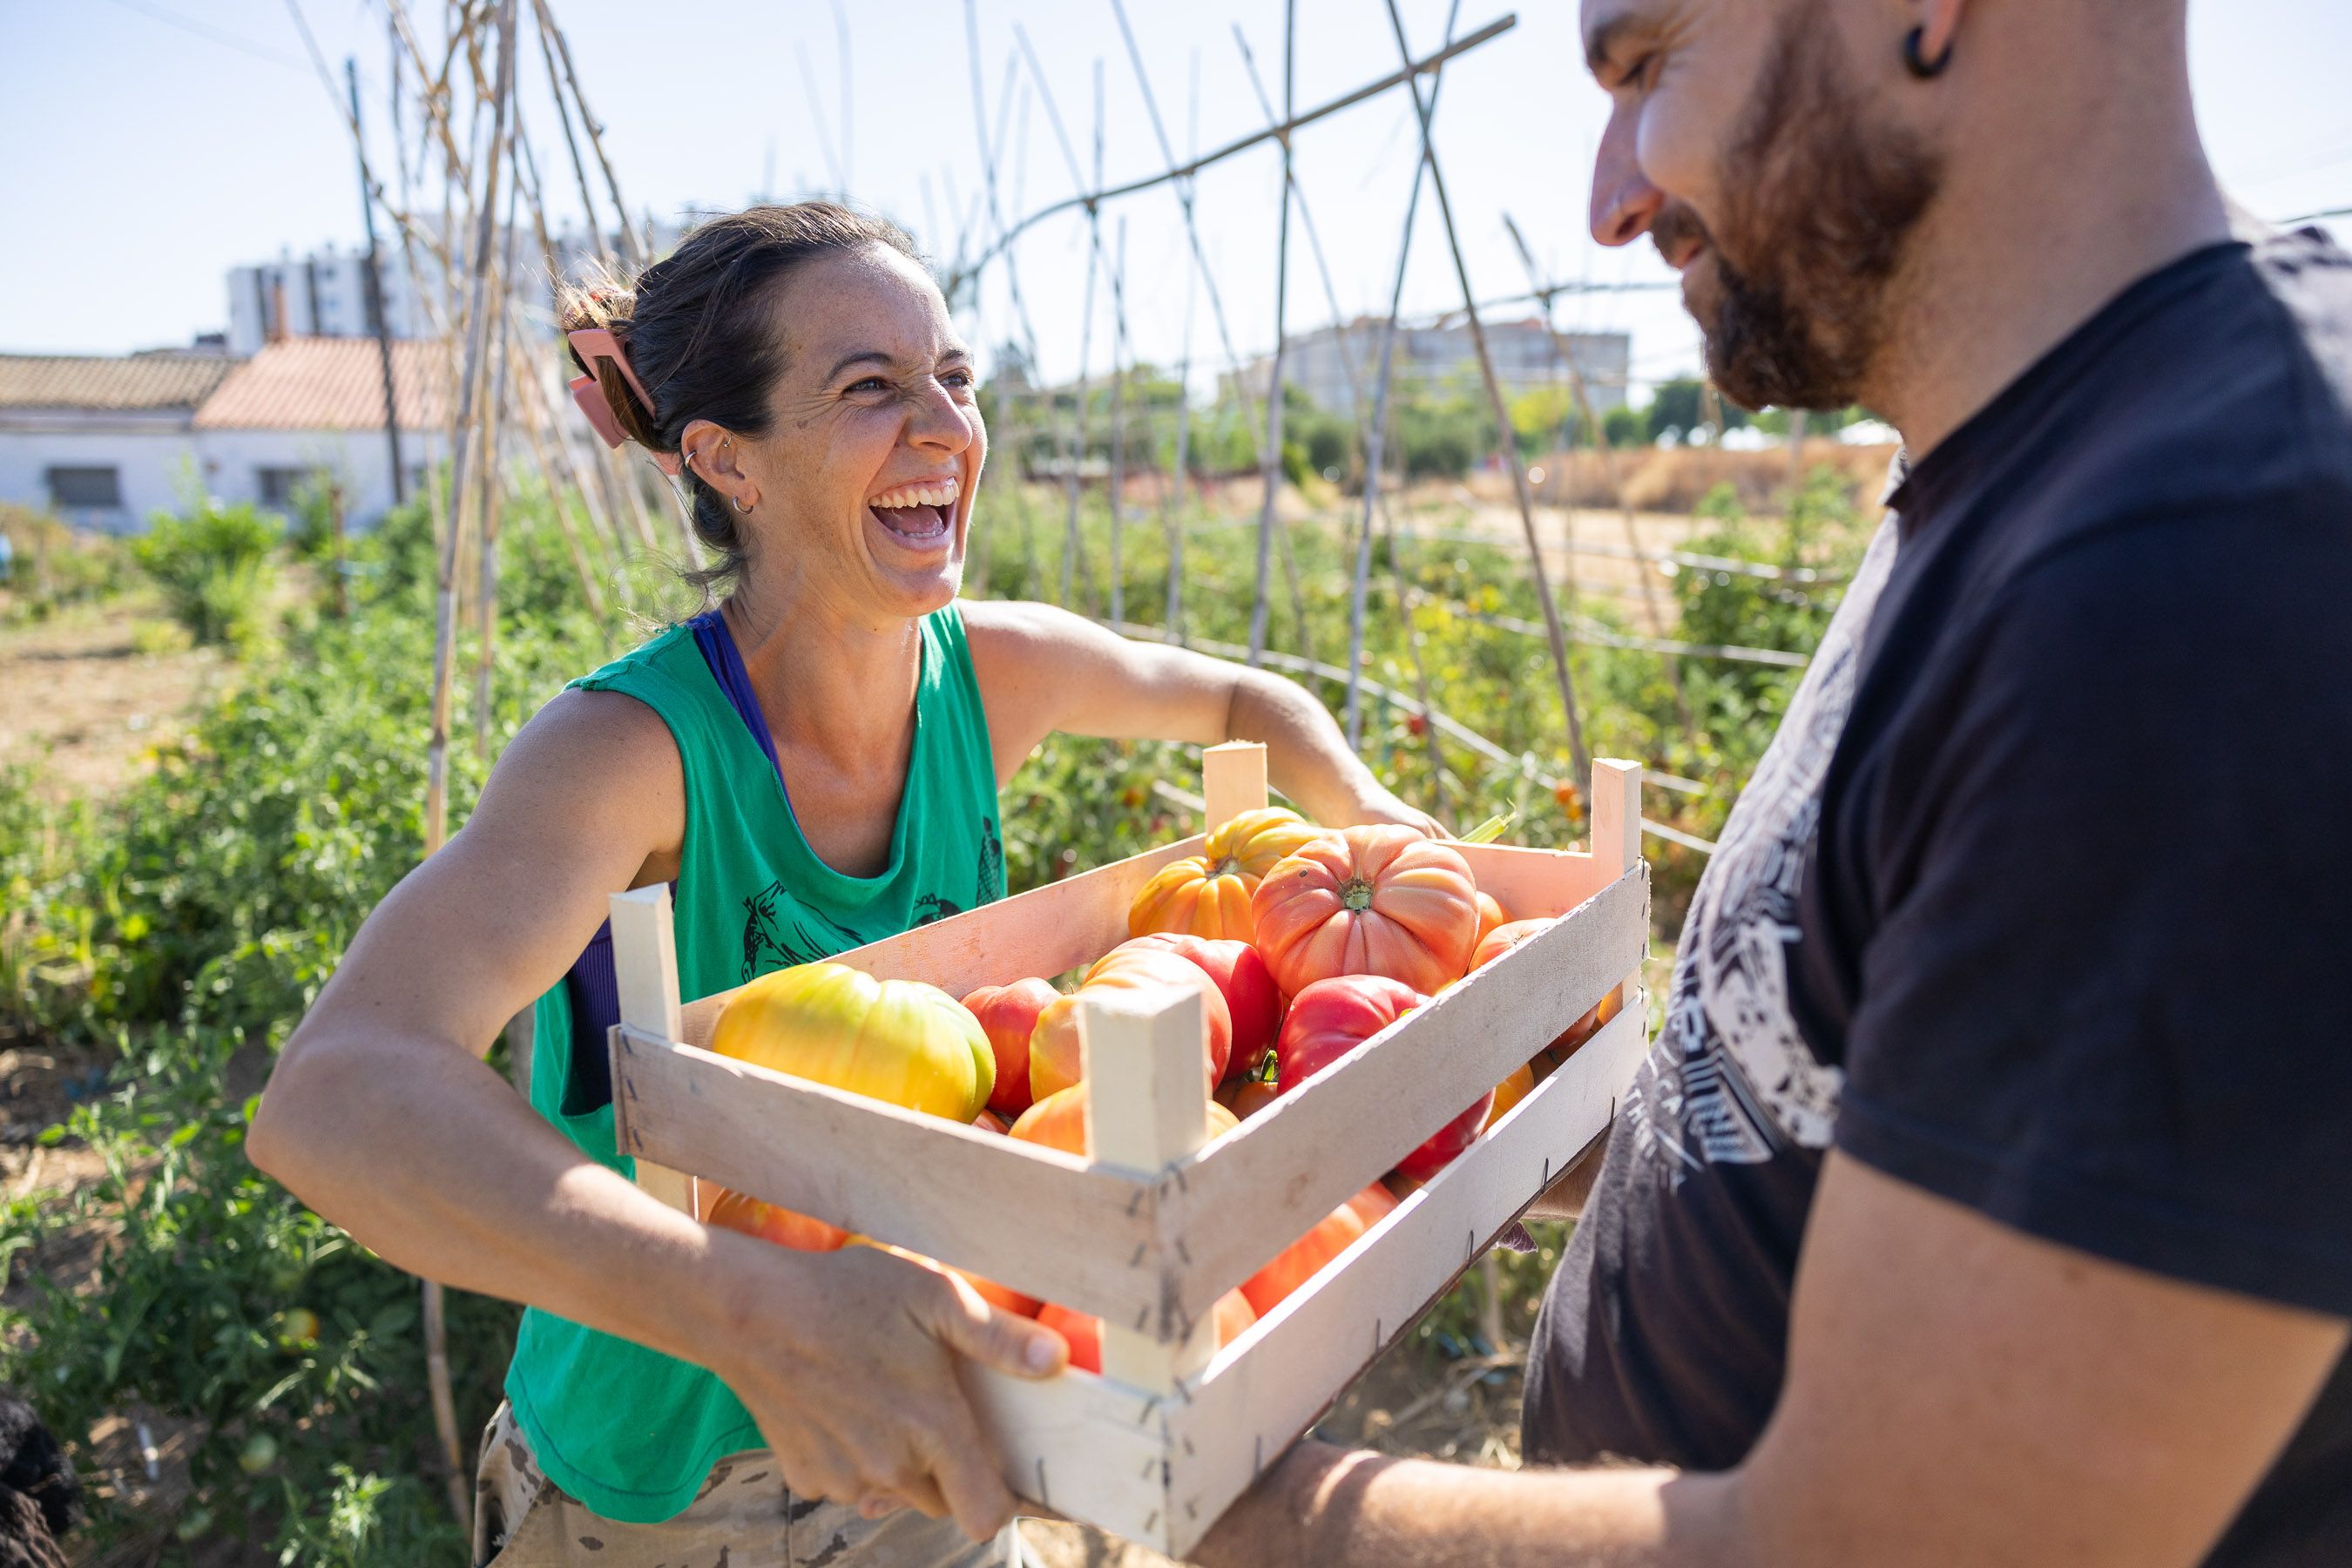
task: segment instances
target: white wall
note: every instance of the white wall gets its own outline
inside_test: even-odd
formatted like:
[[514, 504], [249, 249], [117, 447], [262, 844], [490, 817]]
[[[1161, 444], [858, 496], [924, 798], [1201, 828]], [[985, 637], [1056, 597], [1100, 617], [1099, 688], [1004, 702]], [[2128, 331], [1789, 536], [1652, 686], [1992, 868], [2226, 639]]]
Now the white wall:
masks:
[[[106, 514], [76, 514], [74, 521], [115, 531], [143, 529], [152, 511], [180, 510], [191, 475], [205, 493], [226, 501], [260, 501], [260, 468], [327, 468], [343, 482], [352, 526], [371, 526], [393, 504], [389, 454], [383, 432], [196, 431], [118, 415], [78, 418], [72, 416], [16, 416], [0, 423], [0, 500], [45, 509], [50, 500], [45, 470], [53, 466], [113, 467], [119, 469], [122, 508]], [[438, 433], [403, 431], [403, 465], [413, 471], [446, 457]]]

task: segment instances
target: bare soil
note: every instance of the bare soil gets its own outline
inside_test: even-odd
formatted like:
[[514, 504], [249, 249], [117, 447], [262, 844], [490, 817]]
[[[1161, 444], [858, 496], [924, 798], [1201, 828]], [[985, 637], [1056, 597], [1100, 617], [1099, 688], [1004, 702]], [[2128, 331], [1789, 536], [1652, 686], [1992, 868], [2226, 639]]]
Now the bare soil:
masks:
[[171, 740], [199, 699], [225, 678], [226, 666], [217, 650], [180, 648], [142, 653], [133, 630], [146, 625], [166, 638], [159, 605], [134, 594], [103, 604], [71, 606], [45, 622], [0, 629], [0, 767], [35, 765], [42, 792], [54, 800], [95, 798], [112, 794], [151, 766], [153, 750]]

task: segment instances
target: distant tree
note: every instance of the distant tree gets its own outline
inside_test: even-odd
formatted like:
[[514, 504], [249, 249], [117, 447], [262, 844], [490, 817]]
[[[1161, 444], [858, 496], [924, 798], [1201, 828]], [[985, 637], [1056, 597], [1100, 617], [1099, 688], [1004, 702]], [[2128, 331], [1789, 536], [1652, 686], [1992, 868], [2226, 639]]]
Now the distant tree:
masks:
[[1632, 407], [1621, 405], [1609, 410], [1603, 419], [1603, 436], [1611, 447], [1622, 448], [1643, 445], [1647, 437], [1647, 428], [1643, 415]]
[[[1687, 440], [1694, 430], [1713, 427], [1713, 422], [1706, 417], [1701, 381], [1685, 377], [1662, 382], [1656, 386], [1646, 414], [1647, 435], [1653, 442], [1671, 433], [1678, 439]], [[1727, 428], [1737, 428], [1749, 422], [1747, 412], [1718, 396]]]

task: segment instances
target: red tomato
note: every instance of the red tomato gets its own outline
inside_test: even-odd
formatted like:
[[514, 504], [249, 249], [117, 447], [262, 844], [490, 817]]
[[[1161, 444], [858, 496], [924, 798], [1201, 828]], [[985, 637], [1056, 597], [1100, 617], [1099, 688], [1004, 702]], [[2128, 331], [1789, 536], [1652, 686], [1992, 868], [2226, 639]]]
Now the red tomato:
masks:
[[849, 1232], [800, 1213], [730, 1190], [723, 1190], [709, 1212], [708, 1223], [798, 1250], [830, 1251], [843, 1247], [850, 1239]]
[[1352, 1197], [1238, 1288], [1259, 1317], [1311, 1279], [1395, 1206], [1397, 1200], [1377, 1181]]
[[[1085, 1091], [1080, 1086], [1073, 1086], [1038, 1100], [1012, 1125], [1010, 1136], [1085, 1158], [1092, 1158]], [[1213, 1099], [1207, 1103], [1207, 1136], [1211, 1141], [1239, 1126], [1234, 1111]]]
[[1209, 975], [1225, 1000], [1232, 1023], [1232, 1040], [1227, 1068], [1228, 1077], [1245, 1072], [1274, 1043], [1281, 1022], [1281, 996], [1260, 954], [1246, 942], [1170, 932], [1156, 932], [1129, 940], [1121, 948], [1164, 948], [1194, 963]]
[[988, 1100], [990, 1109], [1015, 1117], [1032, 1102], [1029, 1077], [1029, 1043], [1040, 1014], [1059, 995], [1048, 981], [1027, 977], [1006, 985], [980, 987], [963, 999], [963, 1004], [980, 1023], [992, 1047], [996, 1064], [995, 1082]]
[[1551, 919], [1544, 918], [1505, 922], [1484, 933], [1474, 952], [1471, 965], [1473, 971], [1495, 960], [1519, 943], [1528, 940], [1555, 923]]
[[[1401, 984], [1377, 976], [1347, 976], [1313, 984], [1295, 996], [1276, 1049], [1278, 1080], [1286, 1092], [1427, 999]], [[1398, 1163], [1396, 1171], [1424, 1181], [1465, 1149], [1483, 1127], [1494, 1095], [1490, 1089], [1459, 1116]]]
[[1398, 1163], [1395, 1170], [1411, 1179], [1425, 1183], [1475, 1142], [1487, 1121], [1495, 1093], [1491, 1089], [1468, 1109]]
[[1373, 825], [1322, 835], [1276, 865], [1252, 896], [1257, 946], [1278, 986], [1294, 997], [1315, 981], [1349, 974], [1384, 975], [1427, 994], [1466, 973], [1478, 930], [1475, 888], [1468, 864], [1457, 851], [1400, 825]]
[[1010, 1124], [1005, 1118], [993, 1110], [983, 1109], [971, 1124], [976, 1129], [992, 1131], [1000, 1134], [1009, 1133]]
[[1076, 1012], [1080, 998], [1094, 991], [1193, 987], [1202, 995], [1203, 1049], [1209, 1086], [1213, 1090], [1231, 1058], [1233, 1022], [1223, 994], [1203, 969], [1171, 952], [1122, 946], [1094, 963], [1076, 993], [1056, 998], [1042, 1011], [1030, 1038], [1029, 1083], [1033, 1102], [1079, 1081], [1083, 1070]]
[[[1100, 1319], [1049, 1302], [1041, 1307], [1036, 1321], [1060, 1333], [1069, 1346], [1069, 1366], [1099, 1374], [1101, 1371]], [[1221, 1297], [1214, 1309], [1217, 1342], [1220, 1348], [1234, 1341], [1255, 1322], [1257, 1315], [1238, 1289]]]
[[1359, 975], [1318, 981], [1294, 996], [1276, 1046], [1276, 1079], [1283, 1093], [1303, 1084], [1316, 1072], [1427, 999], [1400, 982], [1379, 976]]
[[991, 1305], [1017, 1316], [1034, 1318], [1042, 1305], [1037, 1299], [1027, 1297], [969, 1271], [861, 1235], [853, 1235], [848, 1238], [851, 1244], [865, 1246], [887, 1252], [920, 1266], [961, 1279]]

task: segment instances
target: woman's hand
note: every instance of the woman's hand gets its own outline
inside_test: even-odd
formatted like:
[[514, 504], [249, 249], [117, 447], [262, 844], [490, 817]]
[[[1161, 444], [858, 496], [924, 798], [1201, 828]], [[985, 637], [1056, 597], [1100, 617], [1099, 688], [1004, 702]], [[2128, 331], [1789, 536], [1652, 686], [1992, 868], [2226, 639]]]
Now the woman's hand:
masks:
[[991, 1306], [958, 1278], [861, 1245], [825, 1254], [797, 1253], [722, 1231], [711, 1237], [740, 1287], [729, 1294], [719, 1340], [700, 1358], [727, 1382], [757, 1420], [793, 1492], [858, 1506], [871, 1518], [902, 1504], [934, 1518], [950, 1515], [973, 1540], [988, 1540], [1013, 1515], [1015, 1500], [1001, 1478], [997, 1455], [980, 1427], [956, 1371], [959, 1355], [1011, 1375], [1036, 1378], [1056, 1374], [1066, 1363], [1066, 1345], [1054, 1331]]

